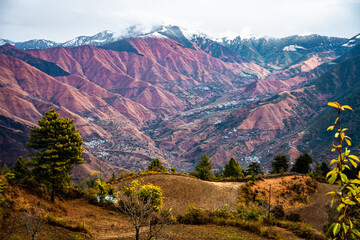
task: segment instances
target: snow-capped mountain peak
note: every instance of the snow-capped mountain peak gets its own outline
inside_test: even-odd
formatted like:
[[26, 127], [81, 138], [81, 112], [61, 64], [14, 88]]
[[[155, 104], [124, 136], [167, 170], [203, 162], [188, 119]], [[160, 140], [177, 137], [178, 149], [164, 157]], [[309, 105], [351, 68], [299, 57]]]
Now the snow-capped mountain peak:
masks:
[[74, 39], [68, 41], [62, 44], [61, 45], [61, 46], [66, 47], [74, 46], [87, 45], [101, 45], [116, 40], [115, 35], [115, 33], [109, 30], [105, 30], [92, 36], [80, 36]]

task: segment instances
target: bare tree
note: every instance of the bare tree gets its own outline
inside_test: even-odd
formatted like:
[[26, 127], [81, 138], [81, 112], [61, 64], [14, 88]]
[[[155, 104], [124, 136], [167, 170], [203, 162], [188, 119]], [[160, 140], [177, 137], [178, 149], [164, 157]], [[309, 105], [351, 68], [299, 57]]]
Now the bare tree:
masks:
[[28, 210], [25, 216], [25, 220], [27, 229], [29, 233], [31, 236], [32, 240], [34, 240], [36, 235], [39, 231], [44, 219], [44, 215], [42, 210], [39, 208], [34, 208], [36, 209]]
[[162, 210], [156, 210], [153, 205], [151, 195], [145, 199], [141, 199], [138, 195], [134, 194], [127, 195], [121, 192], [120, 192], [118, 196], [118, 204], [117, 206], [119, 211], [127, 215], [131, 221], [135, 229], [136, 233], [136, 240], [140, 240], [140, 231], [142, 227], [147, 227], [148, 231], [145, 239], [149, 240], [155, 238], [160, 232], [164, 227], [170, 223], [170, 210], [160, 209]]

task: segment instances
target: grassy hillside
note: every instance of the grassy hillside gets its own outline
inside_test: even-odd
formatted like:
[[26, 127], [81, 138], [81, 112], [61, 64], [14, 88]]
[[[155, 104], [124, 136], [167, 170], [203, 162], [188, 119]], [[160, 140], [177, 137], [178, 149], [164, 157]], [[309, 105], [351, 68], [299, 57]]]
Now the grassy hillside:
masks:
[[[282, 228], [266, 222], [265, 217], [255, 221], [242, 220], [231, 217], [221, 218], [228, 214], [238, 215], [236, 209], [240, 201], [239, 194], [246, 183], [224, 182], [208, 182], [184, 176], [159, 174], [142, 177], [144, 183], [151, 183], [162, 188], [165, 198], [165, 206], [173, 208], [174, 218], [179, 213], [184, 214], [188, 204], [193, 204], [201, 213], [212, 217], [207, 223], [199, 225], [183, 224], [176, 222], [166, 227], [158, 239], [241, 239], [245, 240], [272, 239], [303, 239], [298, 237], [287, 228], [303, 226], [299, 223], [281, 223]], [[0, 239], [31, 239], [25, 224], [35, 215], [28, 214], [31, 209], [41, 209], [43, 221], [40, 230], [35, 239], [134, 239], [135, 234], [132, 224], [125, 215], [118, 212], [111, 206], [99, 206], [90, 204], [81, 192], [73, 191], [61, 199], [56, 199], [55, 203], [51, 203], [50, 198], [47, 194], [24, 189], [14, 184], [8, 184], [4, 194], [5, 200], [2, 205]], [[273, 188], [272, 204], [284, 203], [283, 200], [289, 198], [282, 196], [283, 188], [289, 191], [288, 184], [299, 184], [309, 178], [288, 176], [279, 178], [258, 181], [250, 186], [266, 189], [271, 184]], [[286, 208], [286, 212], [294, 211], [306, 209], [306, 212], [310, 212], [315, 208], [325, 209], [326, 202], [321, 185], [319, 193], [315, 200], [309, 195], [309, 203], [294, 204]], [[127, 180], [116, 184], [117, 189], [132, 180]], [[222, 207], [227, 204], [231, 207], [228, 209]], [[307, 220], [305, 215], [303, 220]]]
[[[229, 205], [230, 209], [236, 210], [238, 198], [237, 199], [239, 186], [243, 185], [245, 183], [235, 182], [209, 182], [200, 180], [195, 178], [176, 175], [150, 175], [142, 178], [145, 183], [150, 183], [159, 187], [163, 190], [165, 199], [165, 206], [173, 209], [173, 212], [177, 214], [185, 212], [189, 204], [193, 204], [197, 207], [205, 209], [215, 209], [223, 207], [225, 205]], [[120, 187], [130, 182], [128, 181], [130, 180], [118, 183], [116, 186]]]

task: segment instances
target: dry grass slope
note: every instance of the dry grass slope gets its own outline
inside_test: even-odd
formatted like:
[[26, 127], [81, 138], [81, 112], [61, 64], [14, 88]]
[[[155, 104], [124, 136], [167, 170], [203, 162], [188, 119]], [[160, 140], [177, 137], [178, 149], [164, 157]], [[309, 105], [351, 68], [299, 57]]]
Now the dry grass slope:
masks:
[[[190, 177], [174, 175], [163, 175], [159, 174], [157, 175], [151, 175], [142, 177], [144, 183], [150, 183], [159, 187], [163, 190], [165, 199], [164, 202], [166, 207], [173, 209], [173, 213], [177, 214], [185, 212], [189, 204], [194, 204], [195, 207], [206, 209], [214, 209], [222, 207], [226, 204], [232, 209], [236, 209], [238, 198], [238, 188], [245, 183], [237, 182], [210, 182], [204, 181]], [[120, 187], [130, 182], [129, 180], [124, 182], [121, 182], [116, 186]]]

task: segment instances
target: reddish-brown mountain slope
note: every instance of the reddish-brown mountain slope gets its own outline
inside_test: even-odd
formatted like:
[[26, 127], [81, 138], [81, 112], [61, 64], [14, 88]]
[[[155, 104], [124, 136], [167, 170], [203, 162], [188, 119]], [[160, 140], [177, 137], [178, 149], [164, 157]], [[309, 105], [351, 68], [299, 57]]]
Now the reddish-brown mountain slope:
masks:
[[248, 97], [257, 97], [267, 95], [272, 95], [283, 91], [287, 91], [296, 88], [303, 83], [315, 79], [325, 72], [318, 68], [317, 67], [324, 63], [331, 63], [335, 58], [336, 60], [336, 55], [330, 53], [322, 57], [319, 56], [319, 54], [315, 54], [297, 63], [292, 65], [285, 70], [278, 72], [273, 73], [265, 79], [257, 81], [251, 84], [243, 90], [243, 94]]

